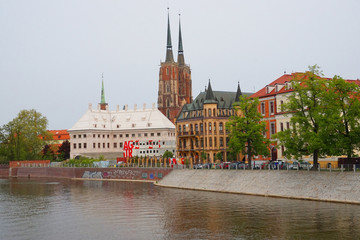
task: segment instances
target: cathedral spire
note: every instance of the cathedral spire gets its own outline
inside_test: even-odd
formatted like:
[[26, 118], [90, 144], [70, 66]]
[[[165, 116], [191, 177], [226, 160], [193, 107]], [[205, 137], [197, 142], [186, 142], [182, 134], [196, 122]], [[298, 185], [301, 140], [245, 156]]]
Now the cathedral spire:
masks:
[[166, 50], [167, 48], [166, 55], [166, 61], [164, 62], [174, 62], [173, 57], [172, 45], [171, 40], [170, 24], [169, 15], [169, 7], [168, 9], [168, 19], [167, 36], [167, 43]]
[[181, 66], [185, 64], [183, 52], [182, 37], [181, 32], [181, 28], [180, 13], [179, 16], [179, 34], [178, 51], [178, 64]]
[[105, 100], [104, 84], [103, 75], [102, 73], [102, 83], [101, 96], [100, 109], [102, 110], [106, 110], [106, 106], [108, 105]]

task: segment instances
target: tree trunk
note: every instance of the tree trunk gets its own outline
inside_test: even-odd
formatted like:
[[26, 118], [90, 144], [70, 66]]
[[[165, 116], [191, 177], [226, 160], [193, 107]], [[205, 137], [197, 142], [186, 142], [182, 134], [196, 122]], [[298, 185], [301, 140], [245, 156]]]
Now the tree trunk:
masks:
[[318, 150], [314, 150], [313, 155], [313, 167], [314, 169], [318, 169]]
[[248, 157], [248, 163], [250, 170], [252, 165], [251, 164], [251, 154], [252, 156], [251, 151], [252, 153], [251, 148], [251, 144], [249, 140], [248, 143], [247, 153]]

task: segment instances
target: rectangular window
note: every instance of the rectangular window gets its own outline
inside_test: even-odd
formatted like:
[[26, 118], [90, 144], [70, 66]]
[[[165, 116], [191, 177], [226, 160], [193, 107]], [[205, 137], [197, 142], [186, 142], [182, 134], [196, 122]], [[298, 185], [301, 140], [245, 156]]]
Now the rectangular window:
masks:
[[105, 143], [103, 143], [103, 148], [105, 148]]
[[218, 138], [214, 137], [214, 147], [217, 147], [217, 139]]
[[121, 148], [123, 147], [123, 143], [121, 141], [119, 145], [120, 145], [120, 149]]
[[79, 133], [78, 138], [81, 138], [81, 135]]
[[219, 145], [220, 143], [220, 147], [223, 147], [223, 137], [221, 137], [219, 138], [220, 142]]
[[275, 134], [276, 133], [275, 130], [275, 123], [271, 123], [270, 126], [270, 131], [271, 135]]
[[86, 150], [87, 147], [87, 143], [84, 143], [84, 147]]
[[117, 143], [113, 143], [113, 148], [117, 148]]
[[96, 147], [96, 143], [93, 143], [93, 147], [95, 150]]
[[270, 103], [270, 109], [269, 110], [271, 115], [275, 114], [274, 113], [274, 103], [272, 100]]
[[116, 138], [117, 136], [118, 135], [113, 135], [113, 138]]
[[154, 136], [154, 133], [151, 133], [151, 136]]
[[265, 115], [265, 102], [262, 102], [261, 105], [261, 114], [264, 115]]
[[132, 137], [135, 137], [135, 134], [132, 134]]
[[110, 148], [110, 143], [107, 143], [107, 148]]
[[144, 136], [147, 137], [149, 135], [146, 133], [144, 133]]
[[95, 136], [97, 135], [93, 134], [93, 138], [97, 137]]
[[99, 142], [98, 144], [98, 148], [101, 148], [101, 144]]
[[203, 123], [201, 123], [200, 126], [200, 131], [203, 132]]
[[86, 138], [86, 134], [83, 134], [83, 137]]
[[209, 137], [209, 147], [212, 147], [212, 137]]
[[157, 133], [157, 136], [161, 136], [161, 133]]
[[138, 137], [141, 137], [141, 133], [138, 133]]
[[280, 130], [283, 131], [284, 131], [283, 123], [280, 123]]
[[125, 137], [128, 138], [129, 136], [129, 134], [126, 134]]
[[80, 142], [78, 145], [79, 149], [81, 149], [82, 145]]
[[76, 138], [76, 135], [73, 135], [73, 138]]
[[76, 143], [74, 143], [73, 146], [74, 149], [76, 149]]
[[100, 138], [100, 134], [98, 134], [98, 138]]
[[121, 134], [118, 136], [121, 138], [124, 136]]
[[290, 124], [291, 123], [287, 122], [286, 121], [287, 129], [290, 129]]
[[209, 123], [209, 130], [211, 133], [212, 129], [212, 123]]
[[204, 139], [202, 137], [200, 140], [201, 147], [204, 147]]

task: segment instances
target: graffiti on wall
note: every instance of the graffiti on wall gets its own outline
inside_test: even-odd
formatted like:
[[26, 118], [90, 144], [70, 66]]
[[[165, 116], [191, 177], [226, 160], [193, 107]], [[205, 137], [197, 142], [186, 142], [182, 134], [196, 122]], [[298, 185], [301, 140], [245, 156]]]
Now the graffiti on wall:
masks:
[[98, 171], [85, 171], [82, 177], [83, 178], [88, 178], [99, 179], [103, 179], [103, 176], [102, 172]]
[[120, 170], [110, 171], [103, 171], [105, 172], [97, 171], [85, 171], [82, 177], [83, 178], [102, 179], [133, 179], [139, 176], [141, 176], [141, 171], [137, 170], [127, 169], [118, 169]]

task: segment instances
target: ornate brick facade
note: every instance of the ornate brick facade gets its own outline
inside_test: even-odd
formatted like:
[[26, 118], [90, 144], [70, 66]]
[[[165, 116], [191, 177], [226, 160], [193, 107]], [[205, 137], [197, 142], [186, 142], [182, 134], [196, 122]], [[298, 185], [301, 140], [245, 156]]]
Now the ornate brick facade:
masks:
[[171, 39], [169, 17], [168, 19], [167, 43], [166, 58], [165, 62], [161, 62], [159, 74], [158, 104], [158, 108], [167, 118], [173, 122], [177, 116], [181, 109], [184, 104], [188, 104], [192, 102], [192, 92], [191, 73], [190, 66], [185, 64], [182, 42], [181, 31], [181, 27], [179, 22], [179, 34], [178, 55], [177, 62], [174, 61], [172, 47]]

